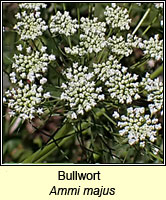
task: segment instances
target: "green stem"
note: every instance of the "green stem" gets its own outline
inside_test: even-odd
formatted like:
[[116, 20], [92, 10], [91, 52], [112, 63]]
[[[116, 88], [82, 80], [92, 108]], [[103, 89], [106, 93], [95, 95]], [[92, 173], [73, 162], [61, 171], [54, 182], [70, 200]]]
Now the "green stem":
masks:
[[105, 52], [105, 53], [101, 61], [101, 62], [105, 62], [108, 55], [108, 52]]
[[120, 61], [120, 60], [125, 56], [121, 55], [118, 60], [119, 63]]
[[[105, 47], [99, 54], [99, 56], [97, 62], [98, 63], [99, 63], [102, 57], [104, 52], [105, 52]], [[111, 28], [106, 38], [106, 41], [108, 39], [112, 32], [112, 28]]]
[[60, 53], [66, 57], [67, 57], [67, 56], [58, 45], [58, 49]]
[[98, 63], [99, 63], [102, 57], [105, 50], [104, 48], [99, 54], [99, 56], [97, 62]]
[[144, 15], [140, 21], [137, 26], [134, 30], [132, 34], [134, 35], [140, 27], [145, 19], [149, 13], [151, 9], [152, 8], [148, 8]]
[[156, 69], [150, 76], [151, 79], [153, 79], [159, 76], [163, 71], [163, 65], [162, 65]]
[[57, 11], [57, 7], [55, 2], [54, 4], [54, 8], [55, 14]]
[[69, 35], [68, 39], [69, 47], [72, 48], [71, 39]]
[[78, 6], [77, 8], [77, 12], [78, 24], [80, 24], [80, 10]]
[[42, 156], [37, 160], [36, 159], [35, 163], [41, 163], [50, 155], [59, 148], [57, 147], [60, 146], [59, 147], [61, 146], [68, 141], [72, 139], [71, 138], [74, 136], [70, 136], [64, 139], [58, 144], [58, 146], [57, 146], [54, 144], [54, 146], [51, 150], [50, 148], [50, 151], [49, 151]]
[[113, 29], [111, 27], [110, 30], [106, 38], [106, 41], [108, 39], [111, 34]]
[[158, 156], [154, 155], [152, 152], [148, 152], [151, 156], [160, 161], [163, 162], [163, 159]]
[[84, 63], [84, 57], [82, 57], [81, 60], [81, 64], [83, 67]]
[[[58, 148], [54, 141], [55, 139], [56, 140], [59, 147], [63, 145], [66, 141], [71, 139], [71, 137], [70, 136], [65, 138], [61, 140], [57, 140], [67, 135], [71, 135], [75, 133], [75, 130], [73, 130], [73, 126], [71, 124], [67, 123], [62, 126], [62, 127], [56, 134], [54, 137], [54, 140], [52, 140], [51, 140], [49, 145], [46, 146], [42, 149], [40, 149], [34, 153], [22, 162], [23, 163], [40, 163], [46, 159], [49, 155], [58, 149]], [[81, 125], [81, 130], [82, 130], [88, 131], [89, 125], [89, 123], [85, 122], [84, 121]], [[99, 116], [103, 115], [104, 109], [98, 109], [96, 112], [96, 117], [101, 117]], [[83, 131], [84, 135], [86, 133]], [[114, 122], [112, 121], [112, 123], [116, 123]]]
[[[80, 10], [78, 5], [77, 10], [77, 15], [78, 23], [80, 26]], [[79, 26], [78, 33], [79, 38], [80, 36], [80, 28]]]
[[129, 8], [128, 13], [130, 13], [132, 9], [132, 4], [133, 6], [132, 2]]
[[89, 2], [88, 11], [88, 18], [90, 19], [92, 7], [92, 6]]
[[142, 34], [142, 36], [146, 34], [148, 30], [152, 27], [152, 24], [156, 21], [158, 16], [156, 16], [151, 23]]
[[63, 5], [63, 10], [66, 11], [66, 6], [64, 2]]
[[[47, 146], [43, 149], [42, 150], [40, 149], [29, 157], [22, 162], [23, 163], [36, 163], [38, 161], [42, 161], [54, 151], [57, 147], [55, 143], [51, 143], [51, 144]], [[62, 128], [58, 131], [54, 138], [56, 140], [61, 137], [65, 135], [70, 131], [72, 130], [72, 126], [69, 124], [64, 124]], [[62, 144], [60, 145], [64, 144], [61, 142], [64, 141], [63, 139], [60, 143], [59, 141], [59, 145]]]
[[149, 56], [145, 56], [141, 59], [142, 60], [136, 63], [129, 67], [132, 69], [134, 69], [136, 67], [142, 66], [144, 64], [149, 60]]
[[116, 122], [111, 119], [106, 113], [103, 113], [103, 114], [109, 121], [115, 125], [116, 125]]

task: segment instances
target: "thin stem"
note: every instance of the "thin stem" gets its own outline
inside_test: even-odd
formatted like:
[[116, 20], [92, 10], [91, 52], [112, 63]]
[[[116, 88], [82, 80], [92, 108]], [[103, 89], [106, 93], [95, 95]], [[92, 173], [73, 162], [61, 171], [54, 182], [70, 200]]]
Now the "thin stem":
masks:
[[[55, 143], [53, 143], [47, 146], [43, 149], [42, 150], [40, 149], [29, 157], [22, 162], [24, 163], [33, 163], [40, 162], [44, 160], [46, 158], [53, 152], [57, 149], [57, 145], [56, 147]], [[71, 131], [72, 127], [70, 124], [64, 124], [62, 128], [57, 132], [54, 138], [54, 140], [56, 140], [61, 137], [65, 136], [65, 135], [70, 133], [71, 135]], [[66, 138], [62, 140], [59, 144], [60, 147], [66, 140]]]
[[[59, 148], [54, 144], [56, 143], [53, 143], [53, 145], [54, 147], [49, 151], [45, 154], [41, 156], [38, 160], [35, 161], [35, 163], [40, 163], [44, 161], [42, 160], [44, 160], [52, 153]], [[61, 146], [68, 141], [72, 139], [70, 138], [74, 136], [70, 136], [70, 137], [64, 139], [58, 144], [60, 148], [60, 146]]]
[[148, 61], [149, 57], [150, 56], [146, 56], [142, 58], [141, 61], [140, 61], [136, 63], [129, 67], [132, 69], [134, 69], [136, 67], [141, 66]]
[[92, 17], [91, 16], [92, 5], [89, 3], [88, 10], [88, 18]]
[[55, 2], [54, 4], [54, 8], [55, 14], [57, 11], [57, 7]]
[[118, 60], [119, 63], [120, 61], [120, 60], [125, 56], [121, 55]]
[[156, 16], [151, 23], [142, 34], [142, 36], [146, 34], [148, 30], [152, 27], [152, 24], [156, 21], [158, 16]]
[[[70, 140], [72, 136], [70, 137], [65, 138], [60, 141], [59, 140], [59, 138], [61, 138], [67, 135], [69, 135], [75, 133], [75, 130], [73, 130], [73, 126], [70, 124], [66, 122], [58, 131], [54, 137], [53, 140], [49, 141], [50, 144], [45, 147], [43, 148], [45, 149], [40, 149], [34, 153], [22, 162], [23, 163], [39, 163], [43, 161], [52, 153], [58, 149], [58, 148], [54, 142], [55, 139], [55, 141], [59, 141], [58, 145], [59, 145], [59, 147], [63, 145], [66, 141]], [[81, 125], [82, 130], [87, 129], [89, 128], [89, 124], [85, 122], [84, 121]], [[98, 117], [102, 115], [103, 113], [102, 111], [103, 109], [100, 110], [96, 112], [96, 118], [98, 115]]]
[[68, 39], [69, 47], [72, 48], [71, 39], [69, 35]]
[[154, 155], [153, 153], [148, 151], [149, 154], [156, 159], [162, 162], [163, 162], [163, 159], [158, 156]]
[[108, 39], [111, 34], [113, 29], [111, 27], [110, 30], [106, 38], [106, 41]]
[[129, 8], [128, 13], [130, 13], [132, 9], [133, 4], [132, 2]]
[[80, 10], [78, 6], [77, 8], [77, 12], [78, 24], [80, 24]]
[[103, 113], [103, 114], [109, 121], [115, 125], [116, 125], [116, 122], [111, 119], [106, 113]]
[[150, 76], [151, 79], [153, 79], [159, 76], [163, 71], [163, 65], [162, 65], [156, 69]]
[[82, 57], [81, 60], [81, 65], [84, 65], [84, 57]]
[[64, 2], [63, 5], [63, 10], [66, 11], [66, 6]]
[[134, 30], [132, 34], [134, 35], [140, 27], [142, 24], [144, 20], [145, 20], [151, 9], [152, 8], [148, 8], [144, 15], [140, 21], [137, 26]]
[[101, 61], [101, 62], [105, 62], [106, 59], [108, 55], [108, 52], [106, 52], [103, 57]]
[[58, 51], [59, 49], [60, 53], [66, 57], [68, 56], [62, 51], [62, 50], [58, 45]]
[[[78, 23], [80, 26], [80, 10], [78, 5], [77, 10], [77, 15]], [[79, 26], [78, 33], [79, 38], [80, 36], [80, 28]]]
[[[102, 57], [104, 52], [105, 52], [105, 47], [100, 53], [98, 58], [97, 63], [99, 63]], [[106, 38], [106, 41], [108, 39], [112, 32], [112, 28], [111, 28]]]
[[99, 63], [102, 57], [105, 50], [104, 48], [100, 53], [98, 58], [97, 63]]

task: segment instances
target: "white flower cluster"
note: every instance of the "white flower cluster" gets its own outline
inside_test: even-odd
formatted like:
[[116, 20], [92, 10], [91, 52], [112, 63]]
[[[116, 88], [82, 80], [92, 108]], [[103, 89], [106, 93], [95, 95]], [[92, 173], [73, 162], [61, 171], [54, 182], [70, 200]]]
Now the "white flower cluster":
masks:
[[140, 147], [145, 147], [146, 143], [150, 142], [151, 143], [155, 142], [158, 131], [162, 128], [160, 123], [158, 123], [158, 119], [154, 118], [152, 119], [149, 114], [146, 114], [145, 112], [145, 108], [143, 107], [136, 108], [130, 107], [127, 110], [127, 116], [123, 115], [120, 116], [116, 111], [114, 112], [113, 117], [121, 119], [120, 120], [118, 123], [118, 127], [120, 128], [119, 133], [122, 136], [127, 135], [128, 139], [128, 143], [131, 145], [138, 144], [139, 142]]
[[[19, 55], [14, 54], [14, 63], [12, 64], [12, 68], [17, 74], [19, 79], [26, 79], [30, 81], [31, 83], [36, 81], [34, 80], [36, 79], [40, 80], [41, 85], [42, 83], [43, 85], [45, 81], [43, 81], [45, 78], [43, 76], [47, 70], [49, 62], [55, 60], [55, 55], [49, 55], [45, 52], [47, 47], [43, 46], [42, 48], [41, 46], [40, 52], [38, 51], [32, 51], [31, 47], [29, 47], [26, 49], [27, 53], [27, 55], [21, 54], [17, 54]], [[11, 79], [10, 79], [12, 83], [16, 83], [16, 79], [14, 75], [14, 72], [11, 73], [13, 74], [12, 77], [10, 73], [10, 76], [13, 78]], [[21, 44], [16, 47], [21, 51], [23, 49]]]
[[111, 52], [115, 53], [117, 55], [122, 55], [128, 57], [131, 53], [132, 55], [133, 49], [134, 48], [135, 48], [139, 47], [139, 43], [143, 40], [142, 39], [137, 37], [138, 36], [134, 36], [129, 33], [130, 34], [127, 34], [126, 42], [125, 40], [122, 36], [118, 37], [114, 35], [113, 36], [108, 38], [108, 45], [110, 48]]
[[34, 12], [28, 13], [27, 11], [23, 11], [20, 13], [18, 13], [14, 16], [16, 17], [18, 21], [17, 24], [15, 24], [14, 28], [21, 37], [21, 40], [26, 40], [30, 39], [35, 40], [37, 37], [42, 35], [44, 31], [46, 31], [48, 29], [48, 25], [47, 27], [46, 23], [40, 16], [41, 13], [38, 11], [39, 12]]
[[143, 85], [144, 91], [148, 92], [147, 93], [147, 101], [151, 102], [148, 106], [150, 111], [152, 115], [158, 112], [159, 111], [161, 111], [161, 115], [163, 113], [162, 108], [163, 110], [163, 83], [158, 79], [160, 78], [157, 78], [153, 80], [150, 78], [150, 74], [148, 73], [147, 72], [145, 78], [143, 78], [141, 83], [140, 84], [142, 87]]
[[98, 79], [102, 81], [105, 85], [112, 99], [113, 100], [117, 102], [122, 104], [125, 103], [129, 104], [132, 103], [133, 98], [135, 100], [136, 100], [140, 98], [139, 94], [139, 83], [135, 81], [137, 81], [138, 75], [135, 74], [133, 75], [127, 72], [127, 68], [126, 67], [122, 67], [121, 64], [118, 64], [118, 61], [112, 56], [111, 55], [106, 63], [97, 64], [93, 63], [94, 73], [97, 75]]
[[96, 83], [92, 80], [94, 76], [94, 72], [88, 73], [88, 67], [84, 66], [79, 66], [78, 63], [73, 63], [73, 68], [68, 68], [64, 74], [66, 75], [68, 81], [61, 86], [64, 91], [61, 95], [61, 100], [67, 101], [67, 104], [70, 106], [71, 110], [68, 114], [68, 117], [72, 119], [77, 119], [78, 114], [79, 115], [84, 115], [84, 113], [89, 111], [96, 105], [98, 101], [104, 100], [104, 94], [102, 94], [102, 88], [100, 87], [96, 87]]
[[100, 52], [103, 48], [107, 46], [107, 41], [105, 40], [106, 24], [105, 22], [98, 22], [98, 18], [96, 17], [95, 17], [92, 19], [82, 17], [80, 20], [81, 21], [80, 28], [81, 33], [80, 36], [80, 40], [79, 45], [74, 46], [71, 48], [67, 47], [66, 46], [65, 51], [67, 54], [76, 55], [82, 56], [86, 54], [94, 52], [96, 53]]
[[140, 45], [139, 45], [141, 49], [145, 50], [143, 51], [146, 56], [146, 54], [148, 55], [152, 58], [156, 59], [157, 60], [162, 59], [163, 61], [163, 40], [159, 40], [159, 36], [158, 34], [154, 36], [154, 38], [152, 37], [148, 40], [144, 40], [142, 44], [141, 42]]
[[123, 8], [116, 5], [116, 3], [112, 3], [111, 6], [112, 7], [106, 6], [104, 14], [106, 16], [105, 20], [106, 18], [106, 23], [112, 27], [113, 28], [120, 28], [120, 30], [129, 30], [130, 28], [129, 24], [131, 23], [131, 19], [129, 17], [128, 10]]
[[[43, 46], [41, 49], [41, 52], [37, 51], [32, 51], [31, 47], [27, 47], [27, 55], [22, 54], [14, 55], [14, 62], [12, 66], [13, 70], [10, 74], [10, 81], [15, 84], [15, 88], [12, 88], [10, 92], [10, 90], [6, 91], [5, 96], [8, 98], [4, 98], [4, 99], [11, 111], [9, 112], [10, 116], [12, 116], [16, 115], [23, 119], [32, 119], [36, 116], [34, 115], [37, 114], [41, 115], [43, 112], [42, 104], [46, 99], [50, 97], [50, 93], [48, 92], [44, 92], [44, 90], [43, 86], [47, 81], [47, 80], [44, 76], [44, 75], [47, 70], [48, 65], [50, 61], [55, 60], [55, 56], [53, 55], [49, 55], [45, 53], [46, 49], [47, 48]], [[19, 45], [18, 44], [17, 49], [21, 51], [23, 50], [23, 46]], [[36, 83], [37, 79], [39, 81], [38, 86]]]
[[42, 104], [45, 100], [46, 99], [50, 97], [50, 96], [49, 92], [45, 93], [43, 92], [44, 90], [42, 86], [38, 86], [35, 84], [24, 84], [20, 85], [19, 83], [19, 87], [15, 89], [16, 88], [12, 88], [12, 91], [8, 90], [5, 94], [7, 98], [4, 100], [8, 103], [8, 107], [12, 110], [8, 113], [11, 117], [17, 115], [19, 115], [19, 117], [25, 120], [25, 119], [29, 119], [31, 120], [35, 117], [35, 113], [36, 114], [40, 115], [43, 114], [44, 110], [42, 107]]
[[71, 15], [70, 17], [69, 12], [65, 11], [63, 15], [59, 10], [54, 17], [53, 15], [51, 18], [51, 22], [49, 26], [50, 30], [50, 31], [53, 35], [54, 37], [57, 33], [61, 34], [65, 34], [63, 35], [69, 36], [73, 35], [77, 30], [79, 27], [78, 22], [77, 24], [77, 19], [72, 20]]
[[154, 3], [154, 6], [157, 8], [163, 8], [163, 4], [165, 3]]
[[19, 3], [19, 8], [24, 9], [34, 9], [36, 11], [40, 10], [40, 6], [42, 8], [46, 8], [47, 6], [47, 4], [43, 3]]
[[[154, 5], [157, 9], [162, 8], [163, 8], [163, 3], [154, 3]], [[135, 3], [139, 6], [141, 6], [143, 4], [141, 3]]]

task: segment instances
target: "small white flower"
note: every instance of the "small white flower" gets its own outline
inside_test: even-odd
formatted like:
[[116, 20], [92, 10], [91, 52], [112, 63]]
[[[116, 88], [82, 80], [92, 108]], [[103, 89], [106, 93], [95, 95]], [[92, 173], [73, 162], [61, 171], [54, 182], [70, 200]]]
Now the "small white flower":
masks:
[[24, 85], [21, 79], [18, 83], [19, 87], [21, 87], [21, 89]]
[[22, 45], [20, 43], [17, 47], [18, 52], [19, 51], [22, 51], [23, 49]]
[[150, 141], [153, 142], [156, 140], [156, 136], [155, 138], [152, 134], [150, 137]]
[[21, 17], [20, 13], [18, 13], [14, 16], [18, 19], [21, 19]]
[[46, 99], [51, 97], [50, 94], [50, 92], [46, 92], [48, 93], [44, 93], [43, 97]]
[[71, 117], [71, 119], [77, 119], [77, 116], [75, 112], [72, 112]]
[[42, 46], [41, 48], [41, 52], [44, 53], [46, 51], [47, 47], [46, 46]]
[[15, 72], [11, 72], [13, 73], [10, 73], [10, 77], [16, 77], [16, 73]]
[[140, 147], [143, 148], [145, 147], [145, 141], [141, 142], [140, 143]]
[[47, 81], [47, 79], [43, 77], [40, 81], [40, 85], [41, 83], [42, 85], [46, 83]]
[[36, 90], [39, 92], [43, 92], [43, 87], [42, 86], [38, 86], [40, 87]]
[[134, 98], [135, 100], [140, 99], [140, 95], [136, 94], [135, 94]]
[[100, 94], [102, 95], [98, 95], [99, 102], [100, 101], [105, 99], [105, 98], [104, 94]]
[[154, 155], [157, 155], [159, 151], [159, 149], [157, 148], [153, 148], [152, 151]]
[[29, 48], [26, 48], [27, 53], [31, 53], [31, 47], [27, 47]]
[[111, 3], [111, 5], [114, 9], [116, 7], [116, 3]]
[[39, 18], [41, 13], [40, 12], [36, 12], [35, 17], [38, 18]]
[[112, 116], [116, 119], [120, 117], [119, 113], [116, 111], [115, 110]]
[[17, 81], [18, 80], [14, 77], [10, 77], [11, 84], [12, 83], [16, 83]]
[[9, 113], [10, 117], [16, 116], [15, 115], [16, 113], [14, 111], [10, 111]]
[[37, 112], [39, 115], [43, 114], [43, 108], [38, 108]]
[[22, 73], [21, 72], [20, 77], [24, 79], [25, 77], [26, 79], [26, 73]]
[[3, 103], [6, 103], [7, 101], [5, 97], [3, 97]]
[[53, 61], [56, 60], [56, 59], [55, 55], [50, 55], [49, 58], [49, 60]]

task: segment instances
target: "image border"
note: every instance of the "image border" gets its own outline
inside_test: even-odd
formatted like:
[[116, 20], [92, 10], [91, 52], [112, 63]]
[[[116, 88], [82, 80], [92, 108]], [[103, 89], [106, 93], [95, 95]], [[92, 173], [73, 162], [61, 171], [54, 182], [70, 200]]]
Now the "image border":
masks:
[[[70, 163], [64, 164], [50, 164], [46, 163], [38, 164], [27, 164], [17, 163], [11, 164], [3, 163], [3, 143], [2, 118], [3, 116], [2, 115], [3, 101], [2, 103], [3, 95], [3, 20], [3, 3], [19, 3], [21, 2], [32, 3], [32, 1], [5, 1], [1, 1], [1, 157], [0, 166], [93, 166], [91, 167], [98, 166], [164, 166], [166, 165], [165, 162], [165, 1], [156, 1], [156, 3], [162, 3], [164, 4], [163, 9], [163, 31], [164, 29], [163, 38], [163, 42], [164, 40], [163, 47], [163, 88], [164, 86], [163, 95], [164, 100], [163, 107], [163, 164], [141, 164], [143, 163], [137, 164], [139, 163], [135, 164], [72, 164], [74, 163], [68, 164]], [[97, 1], [99, 2], [93, 1], [33, 1], [35, 3], [77, 3], [81, 2], [88, 3], [123, 3], [121, 2], [128, 3], [154, 3], [154, 1], [129, 1]]]

